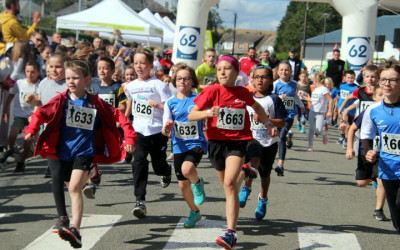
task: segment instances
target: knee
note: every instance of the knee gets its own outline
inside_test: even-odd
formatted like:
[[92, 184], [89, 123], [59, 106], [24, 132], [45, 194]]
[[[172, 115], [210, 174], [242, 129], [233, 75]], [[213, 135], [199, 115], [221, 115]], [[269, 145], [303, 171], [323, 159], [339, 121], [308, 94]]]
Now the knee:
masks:
[[229, 180], [225, 179], [224, 182], [224, 189], [226, 193], [230, 193], [235, 191], [236, 187], [235, 185], [235, 181], [233, 180]]
[[365, 187], [369, 185], [370, 181], [371, 180], [357, 180], [357, 185], [361, 187]]
[[82, 192], [82, 187], [76, 184], [73, 184], [72, 186], [71, 182], [68, 187], [69, 193], [72, 194], [81, 194]]

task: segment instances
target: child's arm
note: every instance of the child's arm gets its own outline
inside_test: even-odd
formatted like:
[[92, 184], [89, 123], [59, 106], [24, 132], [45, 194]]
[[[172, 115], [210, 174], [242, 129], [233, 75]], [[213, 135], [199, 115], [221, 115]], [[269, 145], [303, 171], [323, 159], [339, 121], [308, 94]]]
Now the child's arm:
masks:
[[273, 128], [272, 123], [269, 119], [264, 109], [258, 102], [254, 102], [254, 103], [251, 107], [253, 108], [255, 112], [258, 116], [258, 118], [267, 128], [269, 132], [272, 137], [276, 137], [278, 135], [277, 131], [278, 130]]
[[343, 102], [341, 106], [338, 111], [339, 114], [341, 114], [344, 108], [344, 106], [345, 108], [347, 104], [353, 99], [353, 95], [349, 95]]
[[125, 146], [125, 150], [129, 153], [133, 152], [135, 149], [135, 142], [137, 135], [129, 120], [126, 117], [119, 109], [113, 108], [113, 114], [116, 122], [119, 123], [124, 132]]
[[348, 112], [352, 110], [358, 106], [354, 103], [353, 104], [347, 107], [343, 112], [342, 117], [342, 119], [347, 125], [348, 121]]
[[328, 112], [326, 113], [326, 117], [332, 117], [332, 110], [333, 104], [333, 100], [330, 94], [331, 93], [328, 93], [324, 95], [327, 100], [329, 101]]
[[195, 105], [191, 111], [188, 116], [188, 120], [191, 121], [196, 121], [201, 120], [207, 118], [214, 117], [218, 117], [219, 115], [219, 111], [220, 107], [218, 106], [213, 106], [211, 109], [202, 111], [200, 110], [199, 109], [197, 105]]
[[125, 116], [128, 117], [131, 115], [132, 111], [132, 101], [133, 100], [129, 99], [128, 98], [127, 105], [125, 112]]
[[127, 106], [127, 102], [121, 102], [123, 103], [119, 103], [118, 108], [121, 112], [125, 114]]
[[9, 122], [9, 113], [10, 105], [15, 95], [13, 94], [9, 94], [9, 95], [6, 101], [5, 105], [3, 109], [3, 118], [6, 124], [7, 123]]
[[24, 99], [25, 102], [31, 105], [38, 106], [36, 107], [41, 106], [42, 106], [41, 100], [40, 97], [36, 96], [33, 94], [27, 94]]
[[163, 129], [162, 127], [162, 131], [161, 131], [163, 135], [168, 137], [171, 138], [173, 126], [173, 121], [170, 119], [168, 119], [165, 123]]
[[153, 100], [152, 99], [149, 103], [151, 107], [153, 107], [159, 109], [164, 110], [164, 104], [162, 103], [158, 103], [157, 101]]
[[302, 92], [299, 92], [299, 94], [304, 100], [309, 101], [311, 102], [312, 100], [310, 96], [304, 96]]
[[354, 146], [354, 138], [355, 134], [358, 129], [355, 123], [353, 123], [350, 127], [348, 131], [347, 147], [346, 154], [346, 158], [349, 160], [353, 159], [354, 155], [355, 157]]

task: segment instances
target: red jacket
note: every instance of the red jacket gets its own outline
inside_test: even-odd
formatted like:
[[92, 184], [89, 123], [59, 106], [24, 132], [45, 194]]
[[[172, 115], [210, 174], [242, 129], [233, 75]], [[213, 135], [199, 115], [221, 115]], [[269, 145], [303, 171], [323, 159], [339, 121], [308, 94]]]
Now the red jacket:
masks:
[[[93, 95], [89, 94], [90, 101], [97, 111], [99, 125], [96, 130], [95, 147], [96, 156], [93, 159], [93, 163], [112, 163], [120, 161], [126, 158], [126, 153], [124, 146], [123, 139], [116, 125], [116, 122], [120, 123], [124, 132], [125, 144], [135, 145], [136, 134], [130, 122], [122, 112], [100, 99], [97, 94]], [[24, 131], [25, 135], [29, 133], [35, 135], [40, 131], [40, 124], [47, 123], [46, 129], [41, 134], [38, 139], [35, 150], [35, 156], [40, 155], [45, 158], [49, 158], [58, 159], [57, 153], [57, 149], [60, 133], [60, 125], [63, 114], [63, 108], [67, 103], [67, 90], [51, 99], [47, 104], [41, 107], [31, 115], [31, 121]], [[108, 156], [104, 155], [105, 149], [105, 145], [107, 146]]]

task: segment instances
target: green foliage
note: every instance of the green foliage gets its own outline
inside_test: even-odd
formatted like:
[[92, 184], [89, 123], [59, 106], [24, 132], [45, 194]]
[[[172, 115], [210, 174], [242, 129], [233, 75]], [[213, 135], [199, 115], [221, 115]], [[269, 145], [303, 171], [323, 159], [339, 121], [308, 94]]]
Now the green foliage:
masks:
[[48, 8], [52, 11], [58, 11], [75, 3], [76, 2], [78, 2], [75, 0], [34, 0], [32, 1], [40, 5], [45, 1], [47, 4], [46, 3], [46, 8]]
[[218, 29], [223, 27], [222, 26], [223, 21], [222, 18], [221, 18], [217, 9], [212, 8], [209, 12], [207, 24], [207, 29], [210, 30], [211, 30], [212, 38], [214, 44], [218, 43], [221, 38], [223, 34], [218, 32]]
[[[295, 47], [299, 52], [303, 38], [304, 34], [304, 24], [306, 4], [305, 2], [291, 2], [287, 8], [286, 13], [277, 29], [277, 36], [274, 48], [278, 52], [284, 52], [287, 54], [291, 47]], [[342, 28], [342, 18], [330, 4], [324, 3], [309, 3], [306, 39], [323, 34], [323, 28], [324, 20], [323, 13], [327, 13], [330, 15], [327, 19], [326, 24], [326, 33]]]

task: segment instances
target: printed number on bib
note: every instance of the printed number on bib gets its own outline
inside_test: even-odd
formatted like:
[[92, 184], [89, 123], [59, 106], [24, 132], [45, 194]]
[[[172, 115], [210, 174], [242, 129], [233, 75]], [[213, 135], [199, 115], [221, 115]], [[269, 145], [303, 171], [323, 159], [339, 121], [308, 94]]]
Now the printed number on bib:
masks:
[[204, 79], [203, 85], [207, 85], [210, 81], [211, 83], [215, 81], [217, 79], [215, 77], [211, 77], [205, 76]]
[[97, 112], [97, 110], [95, 109], [77, 106], [73, 105], [69, 105], [68, 108], [66, 123], [67, 126], [70, 127], [78, 128], [88, 130], [93, 130], [94, 125]]
[[116, 100], [115, 99], [115, 95], [113, 94], [99, 94], [99, 96], [102, 100], [115, 107]]
[[400, 135], [398, 134], [396, 134], [382, 133], [382, 139], [381, 146], [382, 144], [381, 150], [384, 152], [389, 154], [400, 155]]
[[349, 96], [350, 92], [351, 91], [345, 90], [341, 90], [340, 93], [340, 97], [341, 99], [345, 99]]
[[285, 109], [289, 110], [293, 110], [294, 106], [294, 97], [287, 97], [281, 101], [283, 102], [283, 103], [285, 107]]
[[314, 102], [318, 102], [319, 100], [319, 95], [317, 93], [313, 93], [311, 97], [313, 103]]
[[[258, 122], [254, 121], [254, 114], [256, 113], [252, 112], [250, 113], [249, 114], [251, 123], [251, 127], [252, 131], [254, 129], [263, 129], [267, 130], [266, 126], [261, 122]], [[267, 117], [269, 117], [269, 111], [267, 110], [265, 110], [267, 114]]]
[[378, 152], [376, 153], [380, 152], [380, 138], [378, 134], [374, 139], [373, 142], [373, 151]]
[[133, 102], [133, 106], [134, 116], [143, 117], [143, 118], [152, 119], [153, 117], [154, 111], [154, 107], [151, 107], [148, 100], [134, 100]]
[[220, 108], [219, 113], [217, 125], [217, 127], [221, 129], [234, 130], [241, 130], [244, 128], [245, 114], [245, 109], [238, 109], [224, 108]]
[[175, 121], [174, 123], [175, 133], [175, 137], [182, 139], [197, 139], [199, 138], [198, 129], [198, 125], [197, 121], [191, 122], [181, 122]]
[[360, 113], [365, 110], [371, 105], [375, 103], [372, 101], [361, 101], [360, 106]]

